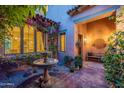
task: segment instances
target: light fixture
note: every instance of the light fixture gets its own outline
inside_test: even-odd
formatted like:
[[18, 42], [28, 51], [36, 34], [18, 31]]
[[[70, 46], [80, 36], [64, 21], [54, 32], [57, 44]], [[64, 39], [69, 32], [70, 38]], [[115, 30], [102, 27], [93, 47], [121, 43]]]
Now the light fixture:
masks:
[[88, 41], [87, 40], [86, 36], [85, 38], [84, 36], [84, 42]]
[[83, 39], [84, 43], [85, 45], [87, 41], [87, 39], [84, 35], [84, 41]]

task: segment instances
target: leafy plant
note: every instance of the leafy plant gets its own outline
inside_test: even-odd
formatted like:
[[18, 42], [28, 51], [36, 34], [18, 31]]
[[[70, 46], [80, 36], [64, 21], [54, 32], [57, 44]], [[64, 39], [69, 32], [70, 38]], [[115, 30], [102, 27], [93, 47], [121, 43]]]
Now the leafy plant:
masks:
[[67, 66], [71, 66], [73, 64], [72, 61], [73, 63], [73, 58], [70, 56], [68, 56], [66, 55], [63, 60], [65, 65]]
[[57, 53], [58, 48], [57, 47], [56, 45], [52, 44], [49, 46], [50, 51], [54, 52], [53, 53], [53, 54]]
[[33, 58], [35, 59], [39, 59], [42, 58], [41, 54], [35, 54]]
[[115, 32], [109, 39], [108, 49], [107, 50], [103, 59], [105, 70], [105, 76], [108, 82], [108, 83], [112, 85], [112, 87], [124, 87], [124, 61], [123, 63], [124, 57], [124, 32], [120, 31], [119, 32]]
[[77, 67], [82, 68], [82, 61], [83, 61], [81, 56], [76, 56], [74, 60], [76, 69]]
[[58, 49], [58, 44], [57, 46], [58, 42], [57, 44], [58, 40], [58, 32], [55, 32], [48, 35], [48, 37], [49, 45], [48, 43], [49, 49], [51, 52], [52, 50], [52, 54], [55, 59], [57, 57]]
[[76, 47], [79, 48], [81, 47], [81, 42], [79, 41], [76, 42]]
[[26, 21], [28, 17], [29, 18], [33, 18], [31, 17], [35, 16], [35, 14], [36, 8], [40, 13], [41, 11], [45, 14], [44, 15], [46, 14], [46, 10], [47, 6], [40, 6], [24, 5], [19, 5], [21, 6], [17, 5], [10, 5], [12, 6], [6, 5], [1, 5], [0, 8], [0, 42], [1, 44], [5, 42], [3, 41], [7, 38], [8, 39], [11, 35], [10, 30], [11, 28], [12, 30], [13, 26], [17, 26], [22, 27]]

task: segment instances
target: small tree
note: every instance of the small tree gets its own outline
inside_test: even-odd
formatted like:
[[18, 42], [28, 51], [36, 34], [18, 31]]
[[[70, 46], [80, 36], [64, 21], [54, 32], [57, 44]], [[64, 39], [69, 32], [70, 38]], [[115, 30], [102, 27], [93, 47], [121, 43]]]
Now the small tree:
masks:
[[103, 59], [105, 68], [105, 72], [106, 78], [110, 84], [114, 87], [124, 87], [124, 32], [120, 31], [119, 32], [115, 32], [109, 39], [109, 43], [108, 48]]
[[[111, 36], [110, 37], [108, 41], [109, 41], [108, 48], [103, 59], [104, 63], [105, 71], [105, 76], [110, 85], [113, 85], [110, 87], [124, 87], [124, 32], [122, 28], [121, 31], [119, 27], [116, 32]], [[118, 24], [122, 24], [124, 23], [124, 19], [122, 18], [124, 15], [124, 8], [122, 5], [121, 9], [116, 17], [116, 21], [115, 22], [118, 27]], [[112, 16], [108, 18], [111, 20], [115, 18], [115, 17]]]
[[23, 26], [30, 14], [30, 17], [36, 16], [35, 15], [36, 8], [39, 12], [41, 11], [45, 14], [46, 14], [46, 10], [47, 6], [40, 6], [24, 5], [19, 5], [21, 6], [15, 5], [10, 6], [8, 5], [1, 5], [0, 8], [0, 43], [2, 44], [4, 42], [5, 38], [9, 38], [10, 34], [11, 35], [9, 31], [13, 26], [21, 26], [19, 27]]

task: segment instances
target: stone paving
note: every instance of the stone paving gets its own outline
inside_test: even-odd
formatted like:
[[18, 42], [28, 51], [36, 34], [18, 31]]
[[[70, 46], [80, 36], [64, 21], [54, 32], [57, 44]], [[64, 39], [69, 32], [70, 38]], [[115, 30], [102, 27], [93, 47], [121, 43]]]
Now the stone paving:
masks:
[[[68, 68], [67, 68], [63, 66], [57, 66], [53, 67], [50, 71], [49, 69], [49, 72], [52, 77], [52, 85], [49, 87], [56, 88], [104, 88], [108, 87], [107, 83], [106, 82], [104, 76], [105, 78], [104, 68], [102, 63], [89, 62], [85, 62], [83, 68], [80, 70], [75, 71], [74, 73], [70, 73]], [[35, 78], [35, 79], [28, 80], [27, 84], [26, 81], [24, 85], [23, 83], [24, 86], [22, 87], [26, 87], [28, 88], [33, 87], [37, 88], [36, 87], [34, 82], [39, 78]]]
[[54, 81], [54, 85], [53, 83], [52, 87], [57, 88], [104, 88], [108, 87], [107, 83], [106, 82], [104, 77], [105, 77], [103, 64], [99, 63], [91, 62], [87, 62], [83, 65], [85, 66], [81, 69], [82, 70], [76, 71], [73, 73], [72, 73], [65, 71], [65, 72], [61, 70], [62, 71], [57, 72], [56, 74], [52, 73], [54, 74], [50, 74], [53, 75], [55, 77]]
[[[52, 77], [52, 86], [49, 87], [56, 88], [104, 88], [109, 87], [106, 82], [104, 76], [105, 78], [104, 68], [102, 63], [88, 62], [84, 62], [84, 65], [82, 69], [78, 70], [73, 73], [71, 73], [67, 67], [63, 66], [59, 66], [57, 65], [51, 69], [49, 69], [49, 72]], [[42, 69], [37, 69], [37, 72], [30, 75], [31, 76], [25, 77], [24, 76], [25, 72], [28, 72], [25, 70], [32, 67], [23, 66], [19, 68], [21, 68], [21, 72], [20, 69], [18, 72], [18, 70], [14, 73], [13, 73], [9, 79], [5, 79], [4, 77], [5, 80], [0, 79], [0, 84], [4, 83], [9, 82], [15, 85], [13, 86], [8, 86], [11, 87], [15, 87], [20, 84], [23, 84], [18, 87], [22, 87], [26, 88], [25, 87], [29, 88], [32, 87], [36, 87], [34, 83], [39, 77], [43, 72]], [[23, 82], [24, 80], [24, 84]], [[6, 85], [5, 87], [7, 87]]]

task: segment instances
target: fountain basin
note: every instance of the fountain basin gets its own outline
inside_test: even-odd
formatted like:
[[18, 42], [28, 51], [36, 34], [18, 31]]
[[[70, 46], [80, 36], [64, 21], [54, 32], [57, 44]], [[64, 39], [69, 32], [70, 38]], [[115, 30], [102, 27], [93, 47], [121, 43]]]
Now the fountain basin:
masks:
[[43, 76], [39, 76], [41, 77], [37, 80], [39, 81], [36, 81], [39, 87], [46, 87], [52, 84], [51, 81], [52, 83], [52, 78], [49, 74], [48, 68], [49, 68], [55, 65], [56, 63], [57, 65], [58, 60], [53, 58], [46, 58], [44, 63], [44, 59], [40, 59], [36, 60], [33, 62], [33, 66], [39, 67], [43, 69], [44, 69]]
[[44, 62], [44, 59], [39, 59], [34, 61], [33, 64], [35, 66], [43, 68], [47, 68], [51, 67], [59, 62], [57, 61], [59, 60], [52, 58], [47, 58], [46, 62]]

